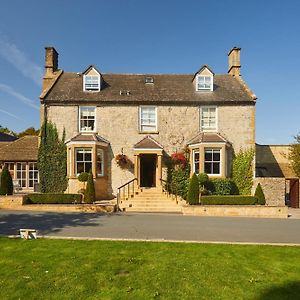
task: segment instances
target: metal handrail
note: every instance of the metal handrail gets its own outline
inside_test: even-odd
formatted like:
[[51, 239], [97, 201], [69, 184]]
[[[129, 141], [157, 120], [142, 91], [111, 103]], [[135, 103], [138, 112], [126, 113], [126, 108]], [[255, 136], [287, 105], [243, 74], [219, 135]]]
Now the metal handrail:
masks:
[[119, 187], [118, 186], [117, 199], [117, 207], [118, 211], [120, 209], [119, 207], [121, 199], [121, 195], [123, 192], [123, 197], [125, 201], [126, 198], [126, 187], [127, 189], [127, 195], [129, 198], [130, 192], [130, 184], [132, 184], [132, 193], [134, 196], [134, 182], [137, 181], [137, 178], [135, 178], [131, 180], [124, 184]]
[[168, 196], [170, 196], [171, 195], [173, 199], [173, 194], [175, 197], [175, 199], [177, 203], [178, 189], [177, 184], [174, 184], [174, 182], [171, 182], [171, 183], [161, 178], [160, 179], [160, 180], [162, 184], [162, 187], [164, 182], [165, 186], [165, 190], [166, 190]]

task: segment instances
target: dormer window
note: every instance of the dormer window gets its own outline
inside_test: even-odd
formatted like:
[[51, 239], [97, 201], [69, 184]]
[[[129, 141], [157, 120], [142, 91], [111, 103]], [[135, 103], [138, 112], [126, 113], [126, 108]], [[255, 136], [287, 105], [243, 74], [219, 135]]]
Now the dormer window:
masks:
[[85, 75], [84, 78], [84, 90], [87, 91], [99, 91], [100, 89], [100, 76], [98, 75]]
[[196, 88], [196, 91], [213, 91], [213, 84], [214, 72], [207, 66], [205, 65], [200, 68], [200, 69], [194, 76], [194, 77], [193, 81]]
[[198, 91], [205, 90], [212, 91], [213, 81], [212, 76], [204, 76], [198, 75], [197, 80], [197, 89]]

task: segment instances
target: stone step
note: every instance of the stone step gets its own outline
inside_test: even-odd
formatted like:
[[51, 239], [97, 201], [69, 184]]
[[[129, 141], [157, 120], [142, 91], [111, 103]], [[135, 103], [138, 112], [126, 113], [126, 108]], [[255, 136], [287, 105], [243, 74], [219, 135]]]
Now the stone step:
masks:
[[181, 208], [182, 207], [171, 208], [153, 207], [145, 207], [141, 208], [133, 207], [132, 207], [125, 208], [125, 211], [128, 212], [169, 212], [178, 213], [182, 213]]
[[129, 202], [127, 203], [123, 203], [122, 206], [127, 207], [167, 207], [174, 208], [179, 207], [181, 206], [176, 204], [162, 203], [156, 203], [158, 204], [152, 203], [133, 203]]

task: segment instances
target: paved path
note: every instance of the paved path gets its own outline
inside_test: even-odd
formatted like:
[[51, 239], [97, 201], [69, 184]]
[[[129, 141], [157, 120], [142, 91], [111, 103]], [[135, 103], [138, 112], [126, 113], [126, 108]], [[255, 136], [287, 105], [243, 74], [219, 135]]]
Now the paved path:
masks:
[[256, 218], [202, 217], [187, 216], [170, 214], [135, 214], [131, 213], [106, 215], [102, 214], [78, 213], [60, 213], [17, 211], [0, 210], [0, 235], [17, 235], [20, 228], [33, 228], [38, 229], [39, 235], [45, 235], [54, 237], [95, 238], [127, 239], [195, 241], [212, 242], [234, 242], [257, 243], [273, 243], [300, 244], [300, 219], [262, 219]]

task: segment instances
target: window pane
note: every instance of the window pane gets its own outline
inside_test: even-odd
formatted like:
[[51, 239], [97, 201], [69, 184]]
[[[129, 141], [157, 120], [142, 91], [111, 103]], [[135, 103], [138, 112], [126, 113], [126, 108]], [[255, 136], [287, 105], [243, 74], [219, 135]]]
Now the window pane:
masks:
[[213, 174], [220, 174], [220, 163], [218, 162], [214, 162], [213, 165]]
[[213, 156], [213, 160], [216, 161], [220, 161], [220, 152], [218, 151], [219, 152], [214, 151]]
[[213, 174], [211, 172], [211, 163], [206, 163], [205, 161], [205, 173], [209, 174]]
[[205, 161], [212, 161], [212, 153], [209, 151], [205, 151]]

